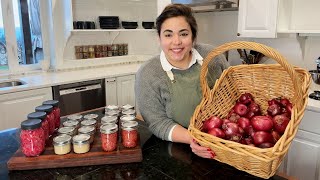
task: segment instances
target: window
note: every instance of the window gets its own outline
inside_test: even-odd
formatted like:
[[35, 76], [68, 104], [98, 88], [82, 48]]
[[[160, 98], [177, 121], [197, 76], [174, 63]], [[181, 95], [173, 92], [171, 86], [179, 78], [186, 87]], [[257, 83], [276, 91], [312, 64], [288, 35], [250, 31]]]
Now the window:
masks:
[[[0, 70], [9, 70], [13, 72], [20, 68], [26, 65], [32, 65], [36, 64], [43, 59], [43, 51], [42, 40], [40, 7], [39, 0], [1, 0], [0, 7]], [[5, 9], [3, 7], [9, 7]], [[11, 10], [14, 13], [10, 13]], [[11, 53], [10, 49], [13, 49]]]

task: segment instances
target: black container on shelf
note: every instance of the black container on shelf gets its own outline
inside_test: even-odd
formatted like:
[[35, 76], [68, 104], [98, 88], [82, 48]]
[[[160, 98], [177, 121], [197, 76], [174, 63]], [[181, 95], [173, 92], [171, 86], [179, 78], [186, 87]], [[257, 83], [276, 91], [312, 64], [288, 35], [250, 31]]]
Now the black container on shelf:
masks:
[[136, 22], [124, 21], [120, 22], [122, 23], [122, 27], [126, 29], [136, 29], [138, 27], [138, 23]]
[[154, 22], [149, 22], [143, 21], [142, 23], [142, 27], [145, 29], [153, 29], [154, 27]]

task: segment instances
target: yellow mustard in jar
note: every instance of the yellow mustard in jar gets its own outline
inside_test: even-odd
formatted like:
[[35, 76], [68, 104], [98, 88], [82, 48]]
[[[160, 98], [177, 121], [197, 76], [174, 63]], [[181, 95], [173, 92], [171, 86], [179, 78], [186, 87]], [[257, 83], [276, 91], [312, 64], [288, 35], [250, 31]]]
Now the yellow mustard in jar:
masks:
[[87, 153], [90, 149], [90, 144], [89, 139], [90, 141], [90, 135], [86, 134], [79, 134], [77, 135], [72, 138], [73, 144], [73, 150], [74, 152], [79, 154], [83, 153]]
[[55, 154], [59, 155], [63, 155], [69, 153], [71, 150], [71, 136], [66, 134], [62, 134], [60, 135], [59, 135], [54, 138], [53, 137], [53, 142], [54, 150]]

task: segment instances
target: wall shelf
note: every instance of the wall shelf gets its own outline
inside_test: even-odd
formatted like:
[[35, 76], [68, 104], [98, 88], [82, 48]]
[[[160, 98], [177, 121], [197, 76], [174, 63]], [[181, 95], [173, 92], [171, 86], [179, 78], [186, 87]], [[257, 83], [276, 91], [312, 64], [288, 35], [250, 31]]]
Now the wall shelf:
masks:
[[156, 29], [77, 29], [75, 30], [71, 30], [71, 33], [74, 34], [89, 34], [96, 33], [113, 32], [156, 32]]

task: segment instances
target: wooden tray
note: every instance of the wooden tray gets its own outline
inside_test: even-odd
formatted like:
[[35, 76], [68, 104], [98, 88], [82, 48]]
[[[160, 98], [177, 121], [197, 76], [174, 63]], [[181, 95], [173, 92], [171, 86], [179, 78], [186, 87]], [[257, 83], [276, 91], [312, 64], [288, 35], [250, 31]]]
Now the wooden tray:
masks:
[[[62, 155], [55, 155], [52, 143], [52, 138], [49, 139], [47, 143], [48, 144], [44, 152], [40, 156], [36, 157], [27, 157], [22, 153], [20, 147], [17, 151], [10, 159], [7, 163], [8, 170], [22, 170], [35, 169], [58, 168], [67, 167], [86, 166], [93, 165], [112, 164], [123, 163], [142, 162], [142, 151], [140, 145], [140, 140], [138, 140], [138, 146], [131, 148], [124, 148], [119, 139], [118, 144], [116, 151], [108, 152], [103, 151], [101, 145], [100, 132], [97, 130], [94, 141], [91, 145], [91, 150], [87, 153], [81, 154], [77, 154], [72, 151], [68, 154]], [[52, 136], [55, 137], [55, 135]]]

